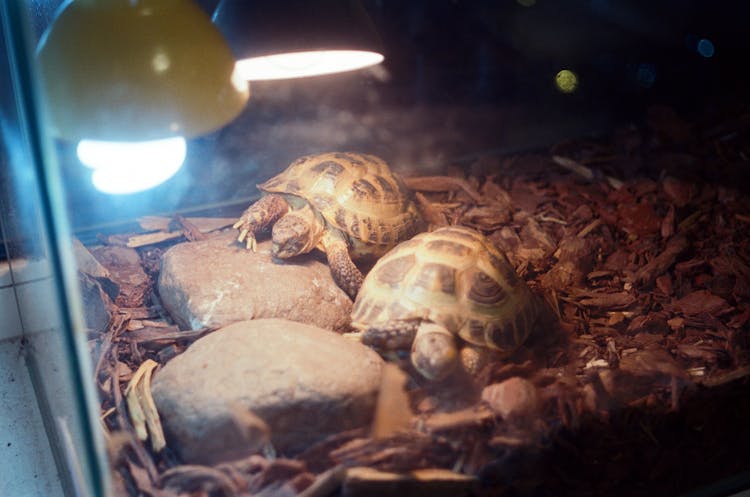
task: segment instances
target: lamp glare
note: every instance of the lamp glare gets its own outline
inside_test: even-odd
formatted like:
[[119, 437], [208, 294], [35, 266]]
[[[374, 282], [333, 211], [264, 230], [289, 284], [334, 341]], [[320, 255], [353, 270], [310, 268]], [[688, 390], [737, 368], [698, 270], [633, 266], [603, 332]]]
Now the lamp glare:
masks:
[[114, 142], [83, 140], [77, 145], [77, 154], [80, 161], [85, 165], [93, 169], [92, 182], [97, 189], [105, 193], [116, 194], [124, 194], [133, 193], [149, 189], [162, 183], [174, 175], [181, 167], [186, 157], [187, 146], [184, 137], [174, 137], [166, 139], [138, 142]]
[[375, 52], [355, 50], [322, 50], [285, 53], [243, 59], [237, 62], [236, 68], [244, 79], [251, 81], [283, 79], [305, 77], [350, 71], [378, 64], [384, 60], [383, 55]]

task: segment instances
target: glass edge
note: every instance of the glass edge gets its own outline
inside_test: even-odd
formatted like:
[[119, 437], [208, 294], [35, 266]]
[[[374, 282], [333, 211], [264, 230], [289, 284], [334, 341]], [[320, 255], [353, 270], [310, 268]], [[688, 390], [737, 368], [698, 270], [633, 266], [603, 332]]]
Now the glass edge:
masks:
[[[103, 437], [97, 433], [97, 397], [92, 384], [93, 374], [85, 345], [75, 330], [84, 330], [80, 300], [71, 295], [79, 295], [75, 263], [70, 242], [66, 243], [62, 237], [70, 231], [66, 217], [62, 214], [65, 210], [58, 172], [54, 164], [50, 164], [52, 145], [43, 130], [37, 77], [31, 59], [33, 52], [29, 51], [29, 21], [22, 0], [5, 0], [0, 3], [0, 15], [7, 48], [13, 90], [16, 95], [20, 124], [27, 137], [31, 159], [41, 192], [38, 199], [42, 218], [46, 223], [50, 264], [57, 298], [59, 303], [63, 345], [70, 364], [67, 370], [79, 410], [78, 414], [82, 427], [84, 468], [71, 467], [69, 437], [60, 432], [60, 423], [44, 405], [47, 401], [39, 367], [32, 359], [29, 366], [35, 389], [41, 396], [38, 400], [47, 434], [57, 447], [52, 448], [66, 490], [82, 497], [111, 495], [111, 483]], [[85, 482], [73, 481], [80, 476], [84, 476]]]

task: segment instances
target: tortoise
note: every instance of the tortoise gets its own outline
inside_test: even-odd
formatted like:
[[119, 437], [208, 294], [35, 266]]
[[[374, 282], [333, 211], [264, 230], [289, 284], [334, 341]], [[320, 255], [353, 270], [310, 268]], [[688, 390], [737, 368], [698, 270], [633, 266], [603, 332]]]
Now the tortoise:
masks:
[[[475, 373], [493, 353], [500, 356], [510, 354], [522, 344], [538, 321], [542, 303], [515, 271], [504, 254], [495, 248], [485, 236], [469, 227], [447, 226], [428, 233], [421, 233], [397, 246], [377, 261], [365, 279], [352, 309], [352, 327], [361, 332], [362, 342], [377, 349], [388, 351], [411, 348], [410, 362], [420, 374], [431, 380], [444, 379], [459, 363], [470, 373]], [[467, 343], [459, 353], [456, 337]]]
[[256, 250], [256, 235], [272, 226], [272, 254], [275, 258], [286, 259], [319, 248], [325, 252], [334, 281], [354, 300], [364, 277], [352, 260], [380, 257], [398, 243], [411, 237], [421, 229], [422, 221], [403, 181], [384, 161], [376, 156], [358, 153], [334, 152], [304, 156], [294, 161], [281, 173], [257, 187], [265, 194], [244, 212], [233, 227], [240, 230], [238, 241], [245, 241], [248, 249]]

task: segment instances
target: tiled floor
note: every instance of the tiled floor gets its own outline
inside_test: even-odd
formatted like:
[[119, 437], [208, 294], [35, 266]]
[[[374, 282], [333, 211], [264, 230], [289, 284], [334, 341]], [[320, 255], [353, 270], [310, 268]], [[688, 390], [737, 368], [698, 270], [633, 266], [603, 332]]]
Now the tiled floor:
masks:
[[[34, 393], [21, 350], [20, 337], [0, 340], [0, 462], [0, 496], [9, 497], [62, 497], [63, 493], [39, 412], [35, 399]], [[0, 318], [0, 323], [4, 323], [7, 317], [4, 313]]]

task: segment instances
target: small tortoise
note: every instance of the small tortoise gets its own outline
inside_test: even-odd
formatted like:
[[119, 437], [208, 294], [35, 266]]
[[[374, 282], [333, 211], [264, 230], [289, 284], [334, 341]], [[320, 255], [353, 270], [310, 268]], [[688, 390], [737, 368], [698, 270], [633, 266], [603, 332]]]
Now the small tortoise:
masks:
[[[501, 355], [508, 355], [521, 345], [537, 322], [541, 304], [522, 279], [518, 277], [505, 255], [499, 251], [479, 232], [465, 227], [449, 226], [418, 235], [394, 248], [377, 262], [365, 279], [352, 311], [352, 326], [362, 332], [362, 342], [381, 350], [406, 349], [411, 346], [411, 363], [427, 379], [441, 379], [448, 375], [459, 362], [472, 374], [493, 350]], [[458, 354], [457, 336], [469, 343]]]
[[255, 250], [257, 233], [272, 226], [272, 256], [285, 259], [319, 248], [326, 253], [331, 273], [338, 285], [354, 300], [364, 278], [352, 261], [370, 256], [379, 257], [400, 242], [409, 238], [419, 231], [422, 223], [417, 210], [401, 178], [393, 172], [383, 160], [375, 156], [355, 153], [327, 153], [297, 158], [284, 172], [257, 186], [265, 195], [248, 208], [233, 227], [240, 230], [238, 241], [246, 240], [247, 248]]

